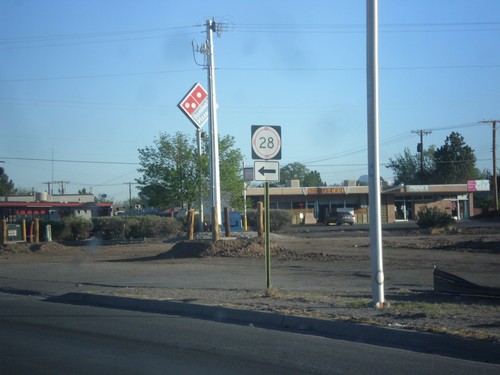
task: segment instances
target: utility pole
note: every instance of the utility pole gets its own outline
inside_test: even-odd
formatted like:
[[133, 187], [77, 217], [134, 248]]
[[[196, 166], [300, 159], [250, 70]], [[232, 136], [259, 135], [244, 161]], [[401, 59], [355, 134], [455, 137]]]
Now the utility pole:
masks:
[[129, 188], [129, 211], [132, 211], [132, 199], [131, 190], [131, 186], [137, 184], [133, 182], [126, 182], [123, 184], [128, 184]]
[[498, 212], [499, 210], [498, 184], [497, 178], [496, 155], [496, 123], [500, 121], [500, 120], [486, 120], [484, 121], [479, 121], [482, 123], [488, 123], [492, 124], [492, 144], [493, 172], [493, 183], [494, 195], [493, 193], [495, 211]]
[[51, 189], [51, 183], [53, 182], [48, 181], [47, 182], [43, 182], [43, 184], [47, 184], [48, 187], [47, 192], [50, 196], [52, 194]]
[[49, 192], [47, 193], [51, 194], [50, 189], [50, 184], [59, 184], [60, 188], [59, 191], [61, 195], [64, 195], [66, 191], [65, 187], [66, 186], [64, 185], [69, 183], [69, 181], [62, 181], [62, 180], [60, 181], [44, 182], [44, 184], [48, 184]]
[[419, 134], [420, 138], [420, 142], [417, 147], [417, 151], [420, 152], [420, 184], [423, 185], [423, 181], [424, 171], [423, 167], [424, 165], [424, 152], [423, 139], [423, 135], [427, 135], [432, 133], [432, 131], [428, 130], [412, 130], [412, 134], [413, 133]]
[[198, 52], [202, 53], [206, 59], [205, 65], [208, 73], [208, 85], [209, 117], [210, 174], [210, 198], [213, 214], [211, 219], [212, 229], [212, 237], [215, 241], [218, 237], [219, 225], [221, 222], [221, 203], [220, 180], [219, 157], [218, 129], [216, 96], [215, 83], [215, 69], [214, 50], [213, 33], [216, 32], [219, 37], [222, 31], [222, 24], [214, 22], [216, 19], [206, 20], [206, 28], [207, 38], [205, 43], [198, 48]]

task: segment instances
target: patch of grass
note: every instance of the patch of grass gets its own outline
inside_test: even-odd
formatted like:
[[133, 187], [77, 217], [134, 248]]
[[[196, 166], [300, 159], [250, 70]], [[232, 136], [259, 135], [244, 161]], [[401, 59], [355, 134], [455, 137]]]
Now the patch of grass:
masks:
[[349, 308], [358, 309], [370, 307], [371, 300], [364, 298], [352, 298], [352, 300], [347, 302], [347, 304]]
[[271, 287], [266, 288], [265, 293], [265, 297], [270, 298], [280, 298], [281, 296], [281, 292], [280, 294], [279, 290], [275, 289], [271, 286]]

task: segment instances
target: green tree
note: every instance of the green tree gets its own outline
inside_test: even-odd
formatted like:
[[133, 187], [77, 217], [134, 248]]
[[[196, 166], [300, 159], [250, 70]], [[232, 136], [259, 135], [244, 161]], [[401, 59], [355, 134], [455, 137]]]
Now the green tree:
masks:
[[423, 176], [421, 176], [421, 159], [419, 154], [412, 154], [409, 148], [405, 148], [403, 154], [396, 155], [395, 158], [389, 158], [389, 162], [385, 167], [392, 169], [394, 174], [394, 184], [397, 185], [403, 184], [412, 185], [424, 183], [432, 183], [433, 177], [435, 173], [435, 166], [434, 157], [435, 147], [431, 146], [426, 150], [424, 150]]
[[435, 183], [443, 183], [447, 184], [460, 183], [465, 183], [469, 180], [478, 178], [479, 174], [475, 165], [476, 159], [473, 149], [465, 143], [463, 136], [456, 132], [452, 132], [445, 140], [445, 144], [436, 150], [434, 154], [436, 166], [435, 173]]
[[4, 169], [0, 166], [0, 195], [11, 195], [16, 194], [16, 189], [15, 189], [13, 181], [8, 178], [7, 174], [4, 173]]
[[[141, 166], [138, 171], [142, 173], [142, 178], [137, 179], [141, 200], [147, 202], [148, 206], [166, 207], [183, 206], [191, 207], [193, 203], [198, 201], [202, 193], [206, 199], [209, 189], [209, 174], [208, 141], [203, 144], [205, 152], [199, 155], [195, 139], [190, 140], [185, 134], [178, 132], [174, 135], [163, 133], [154, 142], [154, 146], [149, 146], [143, 149], [139, 149], [139, 159]], [[241, 173], [241, 168], [243, 157], [240, 151], [234, 148], [234, 137], [226, 136], [219, 140], [219, 159], [221, 192], [234, 208], [241, 202], [241, 192], [243, 185]]]
[[324, 186], [326, 185], [321, 179], [319, 172], [315, 171], [311, 171], [303, 164], [298, 162], [294, 162], [286, 165], [280, 169], [280, 184], [285, 185], [292, 180], [299, 180], [301, 185], [301, 186], [308, 187]]
[[178, 132], [173, 136], [166, 133], [160, 133], [159, 138], [154, 140], [154, 146], [148, 146], [139, 150], [139, 159], [141, 166], [138, 170], [143, 176], [137, 180], [141, 197], [145, 199], [150, 206], [169, 207], [187, 205], [189, 209], [192, 203], [196, 201], [199, 195], [200, 186], [206, 191], [206, 176], [201, 176], [201, 159], [197, 154], [197, 147], [194, 141], [189, 139], [185, 134]]
[[314, 170], [315, 171], [309, 171], [305, 176], [303, 182], [303, 186], [308, 187], [313, 187], [326, 186], [326, 182], [325, 184], [321, 179], [320, 173], [319, 172]]
[[[219, 140], [219, 153], [220, 175], [220, 179], [221, 189], [229, 203], [231, 207], [239, 208], [239, 209], [243, 208], [243, 197], [241, 193], [243, 186], [242, 170], [243, 156], [240, 150], [235, 148], [235, 139], [231, 136], [227, 135]], [[208, 172], [208, 163], [207, 161], [206, 166]]]

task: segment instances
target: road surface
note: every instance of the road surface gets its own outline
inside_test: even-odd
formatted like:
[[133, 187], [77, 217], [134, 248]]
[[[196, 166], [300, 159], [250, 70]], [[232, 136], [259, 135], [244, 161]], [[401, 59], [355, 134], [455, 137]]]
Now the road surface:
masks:
[[376, 374], [400, 373], [411, 374], [499, 374], [500, 366], [404, 350], [291, 332], [255, 327], [250, 324], [231, 324], [187, 317], [47, 302], [43, 297], [0, 293], [0, 372], [6, 374], [115, 374], [135, 374], [139, 373], [156, 374], [355, 374], [365, 373]]

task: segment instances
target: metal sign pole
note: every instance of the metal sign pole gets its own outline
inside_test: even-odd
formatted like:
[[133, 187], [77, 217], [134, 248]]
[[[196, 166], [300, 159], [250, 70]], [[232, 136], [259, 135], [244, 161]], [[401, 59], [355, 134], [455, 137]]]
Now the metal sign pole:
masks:
[[267, 180], [264, 185], [265, 185], [265, 198], [264, 196], [265, 206], [264, 212], [265, 218], [265, 234], [264, 239], [265, 237], [265, 263], [266, 283], [266, 287], [268, 291], [271, 287], [271, 268], [270, 264], [271, 260], [270, 253], [270, 214], [269, 183]]

